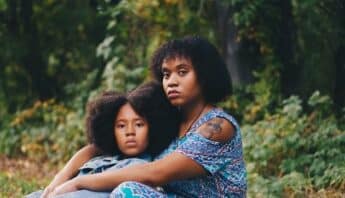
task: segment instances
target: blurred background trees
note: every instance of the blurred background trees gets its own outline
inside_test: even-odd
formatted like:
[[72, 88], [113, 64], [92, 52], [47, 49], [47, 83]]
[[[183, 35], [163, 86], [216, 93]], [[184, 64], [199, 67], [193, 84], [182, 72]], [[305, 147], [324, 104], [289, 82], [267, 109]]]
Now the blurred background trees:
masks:
[[15, 157], [22, 156], [64, 163], [74, 151], [85, 143], [84, 126], [85, 104], [103, 90], [114, 89], [120, 91], [130, 90], [148, 78], [148, 66], [150, 57], [155, 49], [165, 41], [191, 34], [197, 34], [207, 38], [218, 47], [226, 61], [235, 87], [235, 94], [221, 104], [241, 121], [245, 138], [245, 149], [249, 173], [249, 195], [259, 194], [280, 196], [284, 193], [304, 194], [329, 189], [342, 193], [345, 189], [345, 159], [340, 154], [344, 153], [345, 109], [345, 2], [341, 0], [291, 0], [287, 1], [265, 0], [248, 1], [232, 0], [207, 0], [193, 1], [171, 0], [73, 0], [0, 0], [0, 153]]

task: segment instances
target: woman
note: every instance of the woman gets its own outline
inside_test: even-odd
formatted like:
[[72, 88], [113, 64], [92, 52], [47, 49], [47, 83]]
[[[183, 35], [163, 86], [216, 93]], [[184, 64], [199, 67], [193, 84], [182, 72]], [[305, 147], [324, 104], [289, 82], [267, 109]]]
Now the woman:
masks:
[[[190, 197], [245, 197], [246, 191], [246, 172], [243, 159], [241, 134], [239, 126], [233, 117], [213, 105], [231, 93], [231, 82], [224, 62], [214, 46], [207, 41], [199, 37], [184, 37], [186, 38], [169, 41], [157, 50], [152, 59], [151, 67], [154, 78], [161, 82], [166, 95], [171, 103], [179, 108], [182, 115], [178, 138], [163, 153], [158, 159], [150, 163], [128, 167], [116, 171], [84, 176], [69, 181], [55, 188], [52, 195], [83, 189], [102, 190], [115, 188], [112, 194], [113, 197], [128, 197], [132, 196], [145, 197], [165, 197], [172, 195]], [[165, 185], [164, 192], [158, 191], [152, 187]]]

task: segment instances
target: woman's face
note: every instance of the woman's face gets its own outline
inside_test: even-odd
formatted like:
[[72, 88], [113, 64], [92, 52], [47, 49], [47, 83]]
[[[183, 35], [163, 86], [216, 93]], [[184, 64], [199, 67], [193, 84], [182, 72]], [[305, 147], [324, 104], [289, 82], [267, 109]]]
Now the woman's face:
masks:
[[163, 80], [163, 87], [166, 94], [172, 105], [182, 107], [187, 106], [192, 103], [197, 102], [203, 99], [201, 88], [199, 83], [197, 79], [197, 75], [195, 70], [190, 60], [185, 58], [176, 57], [176, 58], [165, 59], [162, 64]]
[[137, 114], [129, 103], [124, 104], [119, 110], [119, 111], [115, 120], [115, 127], [114, 131], [115, 135], [115, 140], [121, 152], [125, 155], [130, 156], [134, 156], [138, 155], [142, 153], [146, 150], [149, 141], [148, 137], [149, 127], [147, 121], [142, 117]]

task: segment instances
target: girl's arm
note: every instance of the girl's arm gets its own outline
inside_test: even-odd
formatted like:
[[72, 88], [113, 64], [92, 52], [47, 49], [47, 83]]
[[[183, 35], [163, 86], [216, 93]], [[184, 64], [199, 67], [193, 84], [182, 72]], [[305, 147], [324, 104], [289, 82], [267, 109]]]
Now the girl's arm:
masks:
[[57, 173], [54, 178], [51, 182], [45, 189], [42, 195], [44, 197], [46, 196], [51, 192], [58, 186], [70, 179], [77, 174], [78, 170], [82, 165], [95, 156], [101, 152], [94, 146], [95, 145], [89, 144], [80, 149], [78, 152], [73, 155], [73, 156], [67, 163], [62, 170]]

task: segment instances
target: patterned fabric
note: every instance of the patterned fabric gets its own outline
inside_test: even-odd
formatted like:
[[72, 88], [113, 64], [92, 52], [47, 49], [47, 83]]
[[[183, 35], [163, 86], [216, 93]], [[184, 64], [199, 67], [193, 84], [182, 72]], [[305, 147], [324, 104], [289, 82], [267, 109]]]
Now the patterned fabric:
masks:
[[[112, 194], [117, 197], [204, 197], [246, 197], [246, 174], [245, 165], [243, 159], [241, 134], [239, 126], [233, 117], [229, 115], [220, 109], [212, 109], [193, 124], [192, 128], [183, 138], [175, 139], [171, 144], [158, 158], [162, 158], [172, 152], [177, 151], [189, 157], [194, 160], [202, 166], [209, 172], [208, 176], [185, 180], [181, 180], [169, 183], [165, 188], [165, 192], [160, 192], [146, 185], [135, 182], [126, 182], [116, 188]], [[196, 132], [197, 128], [206, 122], [216, 117], [220, 117], [229, 121], [235, 128], [235, 134], [232, 139], [225, 143], [216, 142], [205, 138]]]
[[99, 173], [109, 169], [109, 170], [118, 169], [125, 167], [129, 165], [139, 164], [148, 162], [152, 160], [151, 156], [147, 154], [143, 154], [139, 156], [134, 158], [121, 159], [120, 156], [99, 156], [92, 159], [87, 162], [80, 168], [79, 169], [79, 174], [77, 175], [83, 175], [88, 174]]
[[175, 197], [174, 195], [170, 196], [167, 194], [158, 190], [156, 187], [156, 189], [141, 183], [137, 182], [127, 181], [129, 182], [124, 182], [120, 184], [117, 188], [114, 189], [110, 196], [110, 198], [125, 198], [123, 197], [130, 198], [158, 198]]
[[[158, 157], [160, 158], [174, 151], [179, 152], [189, 157], [201, 165], [209, 172], [208, 176], [201, 177], [193, 179], [176, 181], [170, 183], [166, 186], [166, 190], [185, 197], [245, 197], [246, 193], [246, 171], [243, 158], [241, 134], [240, 127], [234, 118], [220, 109], [215, 108], [208, 112], [195, 123], [187, 134], [183, 138], [177, 139]], [[235, 134], [232, 139], [225, 143], [221, 143], [207, 139], [197, 132], [197, 128], [206, 122], [217, 117], [224, 118], [230, 122], [235, 127]]]

